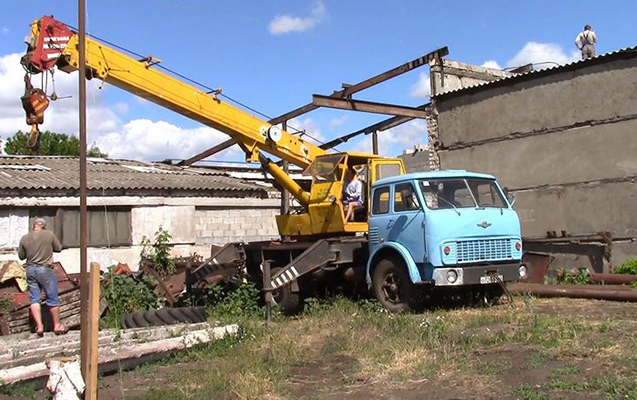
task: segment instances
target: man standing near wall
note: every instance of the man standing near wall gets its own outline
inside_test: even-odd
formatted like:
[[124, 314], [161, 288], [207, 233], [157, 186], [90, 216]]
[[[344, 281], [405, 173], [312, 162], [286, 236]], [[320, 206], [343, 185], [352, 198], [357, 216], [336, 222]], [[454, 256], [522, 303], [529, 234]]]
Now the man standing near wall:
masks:
[[58, 283], [57, 278], [51, 266], [53, 262], [53, 252], [59, 252], [63, 249], [56, 236], [51, 232], [46, 230], [46, 221], [41, 218], [36, 218], [33, 225], [33, 231], [23, 236], [20, 241], [18, 255], [20, 259], [26, 259], [27, 273], [27, 281], [30, 298], [30, 309], [36, 325], [36, 332], [39, 337], [43, 336], [44, 329], [42, 319], [40, 303], [41, 291], [45, 291], [49, 308], [52, 316], [54, 333], [58, 335], [66, 333], [68, 329], [60, 324], [58, 290]]
[[597, 40], [595, 33], [590, 25], [585, 25], [584, 31], [579, 33], [576, 38], [575, 44], [581, 52], [582, 59], [585, 59], [595, 57], [596, 54], [595, 49], [595, 44]]

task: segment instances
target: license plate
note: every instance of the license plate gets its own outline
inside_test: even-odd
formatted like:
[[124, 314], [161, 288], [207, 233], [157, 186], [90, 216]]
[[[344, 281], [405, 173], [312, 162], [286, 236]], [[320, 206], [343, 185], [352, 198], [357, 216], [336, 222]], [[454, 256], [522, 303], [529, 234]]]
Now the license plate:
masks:
[[503, 275], [497, 275], [497, 281], [495, 275], [486, 275], [488, 276], [484, 276], [480, 277], [480, 284], [489, 284], [498, 282], [498, 280], [501, 281], [503, 280]]

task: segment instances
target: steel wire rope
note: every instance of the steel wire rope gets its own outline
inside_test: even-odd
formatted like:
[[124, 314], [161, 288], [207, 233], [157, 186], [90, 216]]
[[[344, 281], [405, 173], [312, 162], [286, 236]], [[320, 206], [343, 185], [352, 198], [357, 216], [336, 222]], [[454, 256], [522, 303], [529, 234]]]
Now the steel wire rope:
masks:
[[[217, 90], [209, 86], [171, 69], [160, 64], [156, 64], [155, 66], [200, 87], [212, 92]], [[89, 34], [87, 32], [87, 36], [98, 40], [121, 51], [134, 55], [140, 58], [146, 58], [146, 56], [104, 39], [95, 35]], [[225, 94], [220, 93], [219, 96], [223, 97], [234, 103], [251, 111], [269, 120], [274, 118], [244, 103]], [[290, 125], [287, 127], [294, 130], [293, 134], [296, 134], [300, 136], [306, 136], [309, 138], [322, 145], [325, 143], [302, 130]], [[71, 25], [64, 23], [69, 28], [77, 31], [77, 29]], [[338, 149], [334, 145], [334, 149]]]
[[[104, 214], [105, 224], [107, 243], [107, 249], [109, 249], [109, 256], [110, 254], [110, 236], [108, 220], [108, 212], [107, 203], [108, 202], [104, 201]], [[118, 370], [120, 389], [122, 396], [124, 396], [123, 371], [121, 360], [118, 357]], [[90, 34], [88, 34], [89, 28], [89, 16], [88, 5], [89, 1], [86, 0], [85, 5], [85, 11], [86, 33], [90, 38]], [[105, 189], [104, 172], [104, 168], [100, 168], [102, 189], [102, 198], [105, 199]], [[116, 331], [118, 335], [120, 334], [119, 317], [118, 314], [117, 319]], [[96, 100], [94, 90], [91, 94], [93, 104], [94, 108], [96, 105]], [[110, 280], [109, 285], [112, 285], [114, 281], [114, 274], [110, 274]], [[87, 169], [87, 176], [88, 174], [88, 167]], [[88, 217], [88, 211], [87, 213], [87, 219]]]

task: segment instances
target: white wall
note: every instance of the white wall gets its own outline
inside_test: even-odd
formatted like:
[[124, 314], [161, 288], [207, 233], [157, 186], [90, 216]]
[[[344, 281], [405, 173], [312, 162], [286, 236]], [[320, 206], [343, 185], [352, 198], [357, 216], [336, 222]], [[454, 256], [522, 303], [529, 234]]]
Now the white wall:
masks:
[[152, 206], [150, 207], [134, 207], [131, 212], [132, 230], [132, 241], [134, 245], [140, 245], [143, 235], [153, 240], [155, 233], [160, 226], [165, 230], [169, 232], [172, 237], [171, 243], [195, 243], [195, 206]]
[[17, 247], [22, 236], [28, 233], [29, 214], [28, 210], [22, 209], [10, 209], [8, 210], [0, 210], [0, 249], [5, 248], [12, 248]]

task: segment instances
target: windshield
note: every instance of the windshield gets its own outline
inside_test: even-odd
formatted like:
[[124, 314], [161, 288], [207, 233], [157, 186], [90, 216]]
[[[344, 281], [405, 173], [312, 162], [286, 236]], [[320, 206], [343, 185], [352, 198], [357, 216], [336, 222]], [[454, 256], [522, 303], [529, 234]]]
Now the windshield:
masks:
[[302, 174], [306, 176], [312, 176], [314, 180], [331, 181], [341, 180], [337, 168], [341, 163], [345, 156], [341, 154], [339, 155], [318, 156], [307, 168]]
[[468, 179], [428, 179], [419, 181], [420, 187], [427, 207], [433, 210], [438, 209], [459, 208], [482, 207], [495, 207], [500, 208], [505, 207], [505, 202], [494, 180], [475, 178]]

